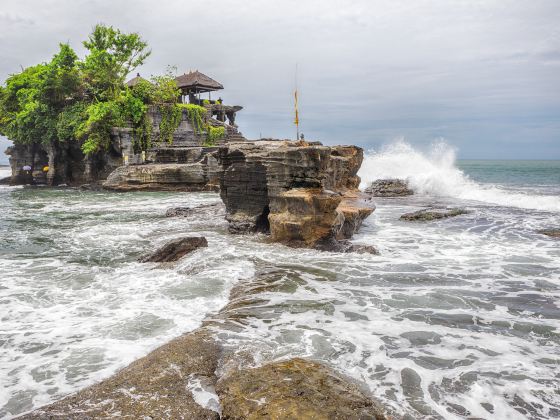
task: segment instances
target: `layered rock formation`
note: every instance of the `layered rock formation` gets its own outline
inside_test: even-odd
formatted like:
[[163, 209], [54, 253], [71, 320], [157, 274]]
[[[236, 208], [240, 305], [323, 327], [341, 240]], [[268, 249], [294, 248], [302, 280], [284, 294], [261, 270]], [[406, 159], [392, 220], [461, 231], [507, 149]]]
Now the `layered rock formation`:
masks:
[[[217, 191], [218, 185], [218, 164], [212, 153], [216, 148], [197, 147], [186, 149], [181, 155], [181, 163], [159, 163], [121, 166], [111, 173], [103, 184], [104, 189], [118, 191], [152, 190], [167, 191]], [[162, 155], [169, 158], [170, 152]], [[180, 154], [175, 153], [175, 158]]]
[[357, 231], [363, 220], [372, 213], [375, 207], [361, 196], [358, 190], [359, 180], [357, 173], [363, 158], [363, 150], [355, 146], [324, 146], [319, 143], [280, 141], [258, 141], [247, 143], [234, 143], [219, 148], [217, 155], [221, 168], [219, 173], [220, 193], [226, 207], [226, 217], [232, 232], [270, 232], [272, 240], [285, 243], [291, 246], [316, 247], [320, 244], [350, 237]]

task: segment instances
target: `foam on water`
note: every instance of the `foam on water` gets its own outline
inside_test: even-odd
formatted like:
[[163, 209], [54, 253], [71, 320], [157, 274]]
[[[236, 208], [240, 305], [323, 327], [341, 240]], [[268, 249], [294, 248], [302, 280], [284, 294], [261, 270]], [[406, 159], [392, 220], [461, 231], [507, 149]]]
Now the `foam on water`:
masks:
[[[216, 218], [212, 223], [183, 219], [171, 219], [162, 217], [168, 207], [182, 205], [194, 206], [219, 201], [215, 194], [180, 195], [176, 194], [115, 194], [67, 191], [10, 189], [2, 192], [2, 204], [0, 264], [1, 281], [0, 286], [0, 418], [14, 415], [44, 404], [105, 377], [174, 337], [197, 327], [208, 312], [220, 309], [227, 301], [230, 287], [240, 278], [252, 275], [252, 262], [245, 260], [238, 261], [223, 240], [223, 236], [206, 229], [222, 229], [224, 221]], [[211, 247], [220, 247], [221, 252], [206, 256], [202, 250], [170, 268], [158, 269], [155, 265], [136, 263], [137, 257], [175, 237], [196, 232], [207, 237]]]
[[[225, 321], [220, 340], [241, 352], [243, 361], [249, 353], [259, 363], [296, 356], [318, 359], [365, 383], [383, 404], [414, 418], [542, 419], [560, 417], [560, 247], [558, 242], [535, 231], [560, 225], [560, 213], [554, 209], [556, 197], [546, 197], [529, 185], [510, 187], [475, 182], [453, 165], [454, 158], [445, 146], [433, 155], [422, 154], [403, 144], [366, 157], [361, 175], [366, 183], [376, 178], [407, 177], [420, 195], [397, 199], [378, 199], [376, 210], [353, 241], [378, 247], [382, 255], [339, 254], [288, 248], [255, 235], [229, 235], [222, 216], [163, 218], [166, 208], [219, 202], [217, 194], [140, 193], [120, 194], [69, 191], [0, 189], [0, 309], [0, 418], [29, 410], [102, 378], [177, 335], [197, 327], [205, 315], [224, 306], [232, 284], [242, 282], [254, 294], [244, 304], [232, 330]], [[135, 262], [142, 253], [184, 234], [206, 235], [210, 246], [185, 257], [174, 268], [162, 269]], [[468, 207], [470, 214], [430, 223], [412, 223], [399, 220], [400, 214], [431, 205]], [[198, 377], [190, 377], [186, 387], [200, 404], [219, 410], [214, 391]], [[539, 212], [522, 206], [519, 197], [547, 198]], [[494, 189], [502, 193], [497, 199], [476, 200], [473, 195]], [[466, 187], [467, 197], [459, 196], [458, 186]]]
[[500, 185], [483, 185], [472, 180], [456, 166], [455, 150], [442, 141], [434, 143], [428, 153], [423, 153], [404, 141], [400, 140], [384, 147], [379, 151], [372, 150], [367, 153], [359, 173], [363, 188], [376, 179], [393, 178], [406, 179], [413, 190], [419, 194], [448, 197], [513, 207], [560, 212], [560, 196], [536, 195], [534, 190], [524, 191], [512, 191]]

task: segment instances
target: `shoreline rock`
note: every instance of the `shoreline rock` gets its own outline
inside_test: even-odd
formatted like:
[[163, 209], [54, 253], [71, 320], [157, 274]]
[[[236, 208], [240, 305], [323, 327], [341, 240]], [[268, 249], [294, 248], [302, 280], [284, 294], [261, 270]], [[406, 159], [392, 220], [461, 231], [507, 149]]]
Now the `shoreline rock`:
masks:
[[209, 246], [205, 237], [187, 237], [174, 240], [167, 243], [162, 247], [150, 254], [140, 258], [139, 261], [143, 263], [148, 262], [154, 262], [161, 263], [174, 262], [180, 259], [184, 256], [192, 252], [201, 247], [205, 247]]
[[400, 197], [412, 195], [415, 193], [410, 189], [406, 180], [396, 179], [378, 179], [371, 183], [364, 191], [364, 193], [369, 194], [375, 197]]
[[558, 229], [545, 229], [539, 230], [536, 232], [549, 237], [554, 238], [560, 239], [560, 228]]
[[467, 214], [470, 212], [463, 209], [457, 208], [452, 209], [425, 209], [414, 212], [404, 214], [400, 216], [400, 220], [413, 221], [429, 221], [447, 218]]

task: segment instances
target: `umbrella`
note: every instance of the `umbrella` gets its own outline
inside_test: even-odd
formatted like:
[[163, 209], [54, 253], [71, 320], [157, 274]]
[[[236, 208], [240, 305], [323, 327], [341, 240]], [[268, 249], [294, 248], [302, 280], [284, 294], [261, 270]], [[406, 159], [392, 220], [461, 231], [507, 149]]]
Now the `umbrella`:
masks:
[[25, 171], [30, 171], [32, 169], [31, 166], [27, 165], [26, 165], [21, 168]]

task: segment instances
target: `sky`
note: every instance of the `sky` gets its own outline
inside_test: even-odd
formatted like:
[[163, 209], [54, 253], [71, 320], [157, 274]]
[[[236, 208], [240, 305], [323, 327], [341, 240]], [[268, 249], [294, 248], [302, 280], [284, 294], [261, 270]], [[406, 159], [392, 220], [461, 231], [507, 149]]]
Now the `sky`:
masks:
[[[169, 65], [176, 67], [178, 75], [196, 68], [226, 86], [219, 94], [226, 104], [243, 105], [236, 120], [242, 133], [250, 139], [262, 137], [294, 138], [293, 93], [296, 77], [300, 96], [300, 129], [308, 140], [319, 140], [326, 144], [356, 144], [367, 149], [376, 149], [401, 137], [420, 150], [442, 139], [455, 148], [460, 159], [560, 159], [560, 0], [254, 0], [133, 0], [0, 0], [0, 81], [25, 67], [50, 59], [61, 42], [68, 42], [83, 56], [82, 42], [97, 22], [112, 25], [126, 32], [138, 32], [149, 44], [153, 53], [139, 71], [143, 77], [164, 73]], [[8, 142], [0, 140], [2, 150]]]

